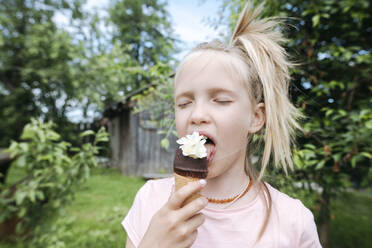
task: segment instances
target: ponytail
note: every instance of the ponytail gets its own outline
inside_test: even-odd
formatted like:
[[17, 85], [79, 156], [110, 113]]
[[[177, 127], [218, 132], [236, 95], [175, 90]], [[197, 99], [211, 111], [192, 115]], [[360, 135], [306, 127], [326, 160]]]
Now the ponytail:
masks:
[[291, 156], [291, 144], [294, 140], [295, 129], [302, 130], [296, 120], [302, 117], [301, 113], [292, 105], [288, 97], [289, 69], [293, 64], [288, 61], [286, 51], [278, 44], [285, 41], [277, 27], [279, 22], [269, 19], [257, 19], [263, 8], [262, 4], [254, 10], [249, 8], [247, 3], [240, 16], [230, 42], [230, 46], [237, 47], [244, 53], [254, 71], [257, 73], [258, 83], [261, 84], [265, 106], [266, 118], [264, 138], [265, 143], [260, 172], [258, 179], [260, 180], [263, 176], [271, 154], [273, 154], [274, 162], [274, 166], [281, 166], [287, 175], [287, 167], [293, 170], [293, 164]]
[[[261, 181], [272, 154], [274, 159], [274, 164], [276, 167], [281, 166], [287, 175], [287, 167], [293, 170], [293, 166], [291, 148], [291, 144], [293, 143], [296, 129], [303, 130], [296, 121], [304, 116], [291, 103], [288, 96], [289, 80], [290, 82], [289, 68], [293, 67], [293, 64], [287, 60], [287, 53], [279, 44], [285, 41], [280, 31], [277, 27], [279, 23], [273, 19], [257, 19], [263, 8], [263, 4], [260, 4], [256, 9], [248, 8], [249, 3], [247, 3], [240, 16], [232, 36], [230, 43], [230, 47], [236, 47], [243, 53], [248, 65], [251, 69], [250, 72], [256, 74], [251, 78], [257, 78], [252, 83], [251, 89], [261, 88], [262, 96], [256, 96], [256, 103], [263, 100], [265, 104], [265, 116], [266, 118], [264, 134], [264, 149], [259, 176], [256, 175], [256, 182], [260, 184], [264, 204], [266, 208], [266, 216], [260, 232], [256, 240], [256, 244], [259, 241], [265, 231], [270, 218], [272, 206], [272, 201], [269, 189], [265, 183]], [[251, 147], [247, 147], [246, 169], [247, 174], [254, 174], [255, 171], [250, 162], [248, 151]]]

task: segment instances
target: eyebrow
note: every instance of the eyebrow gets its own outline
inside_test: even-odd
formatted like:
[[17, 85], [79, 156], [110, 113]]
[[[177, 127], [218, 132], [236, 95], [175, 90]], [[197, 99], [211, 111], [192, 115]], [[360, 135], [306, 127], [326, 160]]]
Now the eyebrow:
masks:
[[223, 88], [219, 88], [219, 87], [217, 88], [212, 88], [207, 90], [210, 95], [215, 95], [221, 93], [226, 93], [233, 96], [236, 96], [236, 93], [230, 90]]
[[[212, 88], [207, 90], [208, 94], [214, 96], [212, 95], [216, 95], [220, 93], [226, 93], [234, 97], [237, 95], [236, 93], [230, 90], [223, 88], [218, 87], [216, 88]], [[192, 91], [187, 91], [182, 93], [175, 98], [176, 102], [179, 98], [184, 97], [189, 98], [193, 98], [194, 94]]]

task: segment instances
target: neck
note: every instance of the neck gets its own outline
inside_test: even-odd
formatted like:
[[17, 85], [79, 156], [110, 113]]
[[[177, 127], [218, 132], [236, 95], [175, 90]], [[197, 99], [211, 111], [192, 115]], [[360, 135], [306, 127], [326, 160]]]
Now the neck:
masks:
[[[241, 156], [237, 156], [236, 160], [230, 158], [223, 161], [226, 163], [232, 163], [225, 168], [229, 168], [224, 171], [218, 171], [218, 166], [214, 168], [213, 163], [209, 169], [213, 173], [207, 174], [211, 177], [207, 177], [207, 184], [200, 193], [207, 198], [220, 199], [227, 199], [233, 197], [237, 195], [243, 191], [247, 185], [249, 181], [249, 176], [245, 172], [245, 153], [242, 153]], [[245, 206], [249, 205], [256, 198], [259, 191], [258, 187], [253, 181], [253, 184], [249, 191], [242, 197], [237, 200], [231, 205], [225, 204], [221, 204], [209, 203], [208, 206], [209, 208], [220, 209], [230, 208], [231, 209], [238, 207]]]
[[240, 159], [226, 171], [215, 177], [209, 178], [206, 180], [208, 181], [207, 185], [203, 188], [202, 193], [204, 196], [217, 199], [223, 199], [232, 197], [240, 193], [246, 187], [249, 180], [249, 176], [245, 174], [244, 165], [244, 158]]

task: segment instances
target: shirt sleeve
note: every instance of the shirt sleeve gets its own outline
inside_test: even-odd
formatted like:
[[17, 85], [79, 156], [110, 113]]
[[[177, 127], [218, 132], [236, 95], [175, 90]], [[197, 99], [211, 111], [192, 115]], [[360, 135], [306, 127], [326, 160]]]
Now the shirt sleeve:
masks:
[[317, 231], [317, 229], [312, 212], [301, 203], [302, 207], [300, 213], [301, 213], [302, 225], [302, 231], [299, 240], [299, 245], [296, 247], [303, 248], [322, 248]]
[[144, 234], [143, 228], [144, 218], [145, 209], [144, 200], [147, 196], [148, 182], [144, 185], [143, 185], [137, 193], [134, 200], [132, 205], [129, 211], [122, 222], [123, 223], [121, 223], [127, 234], [127, 235], [133, 243], [136, 248], [139, 244]]

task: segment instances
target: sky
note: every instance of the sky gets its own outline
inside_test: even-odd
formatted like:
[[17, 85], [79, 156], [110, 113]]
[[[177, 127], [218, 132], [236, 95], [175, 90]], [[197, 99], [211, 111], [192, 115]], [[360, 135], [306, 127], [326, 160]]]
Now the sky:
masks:
[[182, 49], [181, 55], [183, 54], [200, 42], [203, 42], [211, 40], [214, 38], [218, 38], [218, 30], [214, 30], [207, 22], [207, 18], [214, 18], [216, 17], [219, 4], [218, 1], [208, 0], [210, 1], [190, 0], [187, 1], [183, 0], [168, 0], [168, 10], [171, 15], [173, 25], [176, 35], [178, 35], [181, 41], [185, 43], [185, 47], [180, 48]]
[[[167, 9], [171, 16], [172, 23], [175, 33], [183, 44], [180, 55], [182, 57], [190, 49], [198, 43], [211, 40], [214, 38], [218, 38], [218, 30], [215, 30], [207, 24], [207, 18], [215, 18], [220, 2], [215, 0], [168, 0], [168, 5]], [[109, 1], [107, 0], [87, 0], [86, 8], [101, 8], [107, 6]]]

